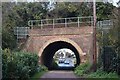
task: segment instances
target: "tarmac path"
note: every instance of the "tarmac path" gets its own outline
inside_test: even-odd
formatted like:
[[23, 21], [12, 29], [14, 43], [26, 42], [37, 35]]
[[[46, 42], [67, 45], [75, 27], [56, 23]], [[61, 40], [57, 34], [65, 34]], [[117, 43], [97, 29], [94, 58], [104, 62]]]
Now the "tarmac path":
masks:
[[74, 71], [49, 71], [46, 73], [42, 76], [41, 76], [40, 80], [84, 80], [79, 78], [72, 72]]

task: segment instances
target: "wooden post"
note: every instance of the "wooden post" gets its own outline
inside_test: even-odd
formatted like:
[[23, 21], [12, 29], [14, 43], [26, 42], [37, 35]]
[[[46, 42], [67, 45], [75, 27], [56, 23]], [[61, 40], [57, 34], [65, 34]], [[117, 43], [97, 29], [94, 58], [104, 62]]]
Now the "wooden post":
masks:
[[94, 40], [93, 41], [93, 52], [94, 50], [93, 55], [93, 63], [94, 71], [96, 71], [97, 67], [96, 63], [97, 65], [97, 57], [96, 44], [96, 5], [95, 0], [93, 0], [93, 14], [94, 18], [93, 31], [93, 36]]

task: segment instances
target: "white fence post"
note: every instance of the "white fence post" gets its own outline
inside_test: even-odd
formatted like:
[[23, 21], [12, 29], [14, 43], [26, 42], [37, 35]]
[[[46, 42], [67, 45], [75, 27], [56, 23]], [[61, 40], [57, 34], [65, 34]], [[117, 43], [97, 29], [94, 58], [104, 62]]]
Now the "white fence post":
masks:
[[33, 29], [33, 21], [31, 21], [31, 29]]
[[41, 30], [42, 28], [43, 25], [42, 24], [42, 19], [41, 22]]
[[53, 20], [53, 30], [54, 28], [54, 24], [55, 26], [54, 18]]
[[90, 17], [91, 19], [90, 23], [92, 28], [93, 26], [93, 17]]
[[65, 17], [65, 27], [67, 27], [67, 19]]

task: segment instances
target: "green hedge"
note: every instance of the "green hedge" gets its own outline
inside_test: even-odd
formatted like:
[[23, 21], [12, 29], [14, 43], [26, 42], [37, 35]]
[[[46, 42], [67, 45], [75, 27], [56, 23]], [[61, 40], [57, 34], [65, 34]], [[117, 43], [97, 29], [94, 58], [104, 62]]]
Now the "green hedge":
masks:
[[3, 69], [2, 73], [3, 71], [3, 79], [7, 80], [5, 79], [7, 78], [11, 78], [13, 79], [14, 77], [14, 80], [19, 80], [17, 79], [21, 80], [25, 80], [27, 79], [27, 80], [37, 72], [41, 70], [42, 69], [44, 68], [40, 68], [42, 67], [38, 65], [38, 58], [39, 58], [36, 54], [24, 52], [10, 52], [10, 51], [9, 49], [5, 49], [2, 54], [2, 59], [3, 63], [2, 67]]
[[84, 77], [89, 79], [92, 80], [91, 78], [96, 78], [96, 79], [100, 78], [104, 79], [109, 78], [113, 78], [111, 79], [115, 78], [116, 79], [117, 78], [118, 80], [119, 77], [117, 73], [115, 72], [109, 72], [109, 73], [105, 71], [104, 71], [101, 69], [99, 69], [95, 72], [89, 72], [90, 66], [92, 66], [88, 63], [84, 63], [80, 65], [75, 68], [74, 73], [80, 77]]
[[119, 74], [120, 76], [120, 56], [118, 56], [118, 55], [114, 49], [113, 47], [103, 47], [103, 52], [102, 52], [100, 57], [101, 57], [102, 64], [103, 68], [104, 71], [109, 72], [115, 72]]

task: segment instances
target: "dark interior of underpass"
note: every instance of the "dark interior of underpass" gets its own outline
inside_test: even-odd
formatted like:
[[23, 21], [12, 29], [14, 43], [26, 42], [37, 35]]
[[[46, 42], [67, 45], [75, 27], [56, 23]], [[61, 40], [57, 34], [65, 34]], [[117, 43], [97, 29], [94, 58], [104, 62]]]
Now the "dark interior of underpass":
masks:
[[[69, 43], [62, 41], [58, 41], [54, 42], [48, 45], [44, 50], [41, 57], [42, 64], [46, 66], [46, 68], [47, 66], [49, 70], [57, 70], [55, 69], [60, 70], [64, 70], [73, 69], [78, 65], [80, 64], [80, 57], [78, 52], [74, 46]], [[74, 67], [68, 67], [70, 68], [65, 67], [59, 68], [55, 68], [52, 63], [53, 61], [53, 57], [56, 51], [60, 50], [58, 49], [63, 49], [61, 48], [66, 48], [71, 50], [75, 53], [76, 59], [76, 63]]]

